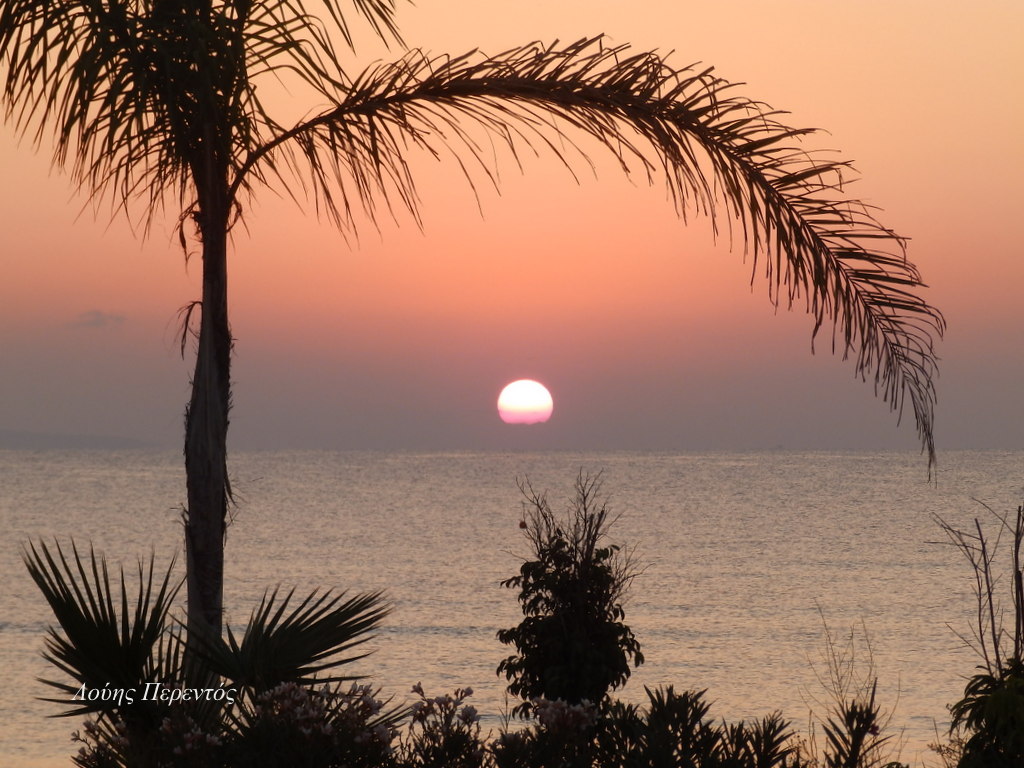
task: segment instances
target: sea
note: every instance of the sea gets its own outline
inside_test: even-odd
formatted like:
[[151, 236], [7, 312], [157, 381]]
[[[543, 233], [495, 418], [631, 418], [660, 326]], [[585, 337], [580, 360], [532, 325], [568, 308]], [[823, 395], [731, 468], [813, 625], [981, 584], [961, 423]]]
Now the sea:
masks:
[[[373, 653], [350, 667], [396, 703], [413, 701], [416, 682], [431, 696], [470, 686], [485, 729], [497, 730], [510, 704], [495, 667], [511, 651], [495, 635], [522, 619], [514, 591], [500, 586], [530, 553], [522, 531], [523, 497], [517, 485], [528, 481], [558, 513], [567, 508], [579, 473], [599, 476], [614, 522], [608, 540], [630, 550], [640, 568], [625, 605], [625, 620], [640, 641], [646, 661], [615, 695], [634, 704], [646, 701], [645, 687], [706, 690], [713, 718], [733, 722], [781, 711], [804, 737], [817, 732], [831, 702], [829, 658], [838, 659], [855, 685], [877, 679], [877, 695], [902, 760], [916, 766], [939, 763], [927, 746], [946, 735], [948, 710], [981, 659], [970, 645], [977, 610], [973, 573], [936, 521], [971, 530], [976, 517], [995, 537], [999, 514], [1013, 513], [1024, 498], [1024, 452], [944, 451], [930, 479], [926, 459], [918, 453], [797, 452], [701, 453], [585, 452], [522, 453], [438, 452], [234, 452], [229, 459], [235, 499], [226, 545], [225, 621], [240, 630], [268, 588], [385, 593], [393, 610], [366, 647]], [[40, 656], [52, 616], [22, 563], [22, 546], [40, 540], [96, 548], [134, 584], [140, 559], [183, 574], [181, 509], [185, 493], [181, 455], [174, 451], [6, 451], [0, 452], [0, 764], [9, 768], [68, 766], [79, 719], [61, 717], [40, 679], [63, 680]]]

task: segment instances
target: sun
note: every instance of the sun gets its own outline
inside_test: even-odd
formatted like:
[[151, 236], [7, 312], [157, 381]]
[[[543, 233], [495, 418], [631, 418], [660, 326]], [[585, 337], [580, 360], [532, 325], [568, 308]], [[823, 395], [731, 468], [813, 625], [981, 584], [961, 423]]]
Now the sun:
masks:
[[500, 393], [497, 403], [500, 418], [507, 424], [532, 424], [546, 422], [551, 416], [553, 409], [553, 401], [550, 393], [545, 386], [534, 380], [522, 379], [508, 384]]

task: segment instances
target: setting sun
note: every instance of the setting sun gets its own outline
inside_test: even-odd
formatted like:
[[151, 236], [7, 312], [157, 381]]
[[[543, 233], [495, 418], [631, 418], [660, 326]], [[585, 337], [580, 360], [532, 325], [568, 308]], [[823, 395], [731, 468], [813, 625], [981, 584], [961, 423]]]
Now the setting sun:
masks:
[[553, 410], [553, 402], [550, 392], [539, 382], [527, 379], [513, 381], [505, 387], [499, 396], [497, 404], [500, 417], [507, 424], [531, 424], [545, 422], [550, 418]]

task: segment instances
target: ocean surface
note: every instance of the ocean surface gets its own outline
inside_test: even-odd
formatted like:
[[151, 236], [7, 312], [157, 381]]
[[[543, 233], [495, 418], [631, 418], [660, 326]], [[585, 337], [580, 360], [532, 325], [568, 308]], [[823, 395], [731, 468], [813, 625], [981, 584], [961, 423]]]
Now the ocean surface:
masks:
[[[268, 586], [327, 587], [354, 592], [386, 590], [394, 610], [370, 646], [375, 652], [353, 668], [398, 701], [412, 701], [411, 686], [420, 681], [431, 696], [471, 685], [486, 727], [496, 728], [507, 703], [495, 667], [508, 652], [494, 634], [520, 621], [516, 594], [498, 583], [516, 572], [527, 549], [519, 527], [523, 507], [515, 480], [526, 478], [561, 512], [579, 472], [600, 472], [612, 512], [619, 515], [611, 539], [632, 548], [643, 567], [626, 605], [626, 620], [641, 642], [647, 661], [617, 694], [628, 701], [643, 702], [645, 685], [707, 690], [714, 717], [734, 721], [780, 710], [804, 733], [812, 710], [824, 715], [826, 625], [840, 649], [854, 633], [856, 673], [864, 674], [873, 661], [880, 699], [902, 741], [904, 761], [936, 763], [925, 747], [948, 723], [946, 706], [958, 698], [978, 659], [955, 634], [970, 634], [974, 605], [972, 573], [959, 553], [944, 542], [935, 515], [961, 527], [993, 519], [980, 502], [1006, 514], [1024, 498], [1024, 452], [945, 452], [930, 484], [925, 459], [916, 453], [462, 453], [257, 452], [232, 454], [230, 464], [237, 501], [228, 535], [225, 599], [228, 623], [240, 628]], [[51, 615], [21, 563], [21, 546], [31, 539], [89, 542], [133, 575], [138, 559], [155, 555], [158, 570], [178, 555], [178, 573], [183, 572], [180, 513], [185, 488], [180, 454], [137, 451], [0, 451], [0, 766], [68, 766], [78, 719], [51, 719], [58, 710], [37, 678], [61, 676], [39, 657]]]

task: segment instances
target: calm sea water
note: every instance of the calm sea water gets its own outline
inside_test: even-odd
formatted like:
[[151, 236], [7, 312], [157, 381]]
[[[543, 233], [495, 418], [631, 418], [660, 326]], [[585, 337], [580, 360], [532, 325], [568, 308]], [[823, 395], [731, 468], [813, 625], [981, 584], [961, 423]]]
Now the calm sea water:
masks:
[[[646, 570], [635, 582], [626, 617], [642, 644], [647, 660], [619, 695], [642, 702], [644, 684], [708, 689], [713, 715], [733, 721], [781, 710], [801, 729], [826, 695], [814, 671], [824, 671], [824, 621], [842, 644], [851, 630], [867, 630], [882, 700], [904, 732], [903, 758], [918, 764], [977, 661], [950, 629], [969, 631], [973, 605], [971, 574], [957, 552], [942, 544], [934, 514], [963, 526], [986, 512], [972, 497], [1005, 512], [1016, 508], [1024, 494], [1024, 453], [956, 452], [942, 454], [937, 484], [928, 484], [925, 461], [917, 454], [803, 453], [685, 454], [597, 453], [576, 454], [236, 452], [231, 464], [238, 501], [227, 544], [226, 604], [229, 624], [242, 625], [266, 588], [275, 585], [387, 592], [395, 609], [357, 670], [398, 700], [411, 700], [410, 685], [420, 681], [432, 695], [469, 685], [487, 726], [498, 726], [505, 689], [493, 670], [507, 652], [494, 633], [520, 620], [515, 594], [497, 583], [515, 572], [526, 547], [518, 527], [522, 506], [515, 478], [528, 476], [558, 510], [568, 498], [578, 471], [602, 472], [612, 511], [621, 515], [612, 538], [635, 549]], [[20, 544], [34, 537], [90, 540], [112, 560], [129, 566], [154, 552], [159, 568], [181, 549], [180, 505], [185, 492], [180, 457], [172, 452], [0, 452], [0, 521], [5, 535], [0, 555], [0, 761], [7, 766], [67, 765], [77, 720], [47, 718], [57, 706], [36, 700], [47, 691], [35, 678], [55, 675], [39, 656], [50, 615], [20, 561]]]

